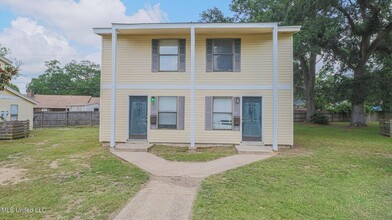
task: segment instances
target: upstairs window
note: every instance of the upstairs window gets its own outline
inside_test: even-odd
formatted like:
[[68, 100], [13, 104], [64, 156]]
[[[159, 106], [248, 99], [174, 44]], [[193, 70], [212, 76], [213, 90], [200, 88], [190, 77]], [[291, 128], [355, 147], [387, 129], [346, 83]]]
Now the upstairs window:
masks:
[[179, 51], [178, 40], [160, 40], [159, 43], [159, 71], [178, 71], [178, 53]]
[[240, 58], [241, 54], [241, 39], [207, 39], [206, 44], [206, 53], [207, 51], [206, 60], [206, 72], [240, 72], [241, 60]]
[[152, 72], [185, 72], [185, 65], [186, 61], [185, 56], [185, 39], [152, 39]]

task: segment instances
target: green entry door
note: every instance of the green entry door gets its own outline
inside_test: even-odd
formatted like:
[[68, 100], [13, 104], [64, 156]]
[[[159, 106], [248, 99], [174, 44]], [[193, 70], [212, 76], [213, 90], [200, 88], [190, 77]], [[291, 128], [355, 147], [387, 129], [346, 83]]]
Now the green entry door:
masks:
[[262, 131], [261, 129], [262, 127], [262, 98], [260, 97], [243, 97], [242, 112], [242, 120], [243, 118], [242, 127], [242, 140], [245, 141], [261, 141], [262, 139], [261, 135]]
[[130, 98], [129, 123], [129, 138], [132, 139], [147, 139], [147, 96], [131, 96]]

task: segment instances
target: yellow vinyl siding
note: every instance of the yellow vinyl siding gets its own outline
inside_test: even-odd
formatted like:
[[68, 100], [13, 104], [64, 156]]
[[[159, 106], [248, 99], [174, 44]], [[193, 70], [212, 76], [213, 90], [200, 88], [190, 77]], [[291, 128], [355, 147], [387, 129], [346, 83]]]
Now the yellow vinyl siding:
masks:
[[[197, 35], [196, 38], [196, 84], [226, 84], [230, 85], [249, 84], [272, 84], [273, 77], [272, 72], [272, 35], [264, 34], [259, 34], [255, 35]], [[241, 38], [241, 72], [206, 72], [206, 38]]]
[[11, 112], [11, 105], [18, 105], [18, 120], [29, 120], [30, 122], [30, 128], [32, 131], [33, 127], [33, 110], [34, 104], [10, 92], [6, 90], [2, 91], [0, 91], [0, 111], [7, 111], [8, 113], [8, 117], [7, 115], [6, 120], [10, 120]]
[[[196, 85], [266, 85], [271, 86], [273, 82], [273, 57], [272, 34], [267, 34], [228, 35], [196, 34], [195, 69]], [[189, 35], [119, 35], [117, 46], [117, 84], [134, 85], [190, 85], [190, 40]], [[263, 96], [263, 143], [272, 145], [273, 137], [273, 89], [259, 90], [196, 90], [195, 105], [195, 139], [196, 143], [208, 143], [215, 144], [224, 143], [237, 144], [241, 142], [242, 136], [242, 131], [205, 131], [205, 96], [232, 96], [236, 97], [251, 96]], [[190, 143], [190, 125], [191, 105], [190, 90], [146, 90], [117, 89], [116, 142], [124, 142], [128, 139], [129, 107], [129, 96], [133, 95], [160, 96], [185, 96], [185, 130], [166, 130], [162, 129], [150, 130], [150, 125], [148, 120], [148, 142]], [[293, 60], [292, 33], [279, 33], [278, 64], [278, 80], [280, 85], [286, 85], [285, 90], [279, 90], [278, 115], [278, 142], [282, 145], [293, 145], [293, 120], [292, 116], [293, 92], [293, 75], [292, 64]], [[241, 38], [241, 72], [206, 72], [206, 38]], [[151, 39], [169, 39], [186, 38], [186, 72], [151, 72]], [[101, 108], [100, 141], [105, 142], [110, 140], [110, 125], [111, 89], [101, 89]], [[102, 40], [102, 85], [111, 85], [111, 36], [103, 35]], [[148, 108], [148, 117], [150, 114], [150, 102]]]

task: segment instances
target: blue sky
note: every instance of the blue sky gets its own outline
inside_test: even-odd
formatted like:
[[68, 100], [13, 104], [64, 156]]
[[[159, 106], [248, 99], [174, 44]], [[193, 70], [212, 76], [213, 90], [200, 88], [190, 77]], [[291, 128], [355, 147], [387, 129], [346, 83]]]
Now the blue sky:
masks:
[[125, 0], [29, 0], [0, 0], [0, 44], [12, 50], [8, 58], [22, 62], [20, 76], [13, 81], [24, 94], [26, 84], [45, 71], [44, 62], [53, 59], [58, 59], [63, 65], [73, 60], [89, 60], [100, 63], [100, 38], [92, 32], [92, 27], [107, 27], [114, 22], [144, 23], [173, 22], [198, 22], [200, 12], [215, 6], [219, 8], [227, 15], [232, 15], [229, 9], [231, 0], [218, 0], [214, 1], [208, 0], [181, 1], [167, 0], [139, 1]]

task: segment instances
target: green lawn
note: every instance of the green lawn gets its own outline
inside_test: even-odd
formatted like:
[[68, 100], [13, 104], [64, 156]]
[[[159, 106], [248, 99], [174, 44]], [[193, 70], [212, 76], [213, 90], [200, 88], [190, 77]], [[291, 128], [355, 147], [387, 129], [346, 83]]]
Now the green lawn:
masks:
[[155, 145], [148, 151], [151, 153], [168, 160], [177, 161], [188, 161], [199, 162], [208, 161], [236, 154], [237, 152], [234, 146], [229, 146], [209, 147], [197, 148], [195, 152], [190, 152], [188, 147], [169, 146], [161, 145]]
[[[13, 208], [13, 213], [0, 212], [0, 219], [107, 219], [120, 210], [148, 179], [148, 175], [139, 169], [112, 156], [108, 150], [101, 147], [98, 141], [98, 127], [90, 128], [48, 129], [33, 131], [32, 137], [11, 141], [0, 141], [0, 167], [10, 167], [27, 169], [24, 178], [29, 179], [16, 184], [0, 185], [0, 208]], [[16, 208], [21, 208], [44, 209], [46, 213], [17, 213]]]
[[345, 124], [338, 124], [326, 126], [295, 124], [295, 148], [281, 150], [279, 156], [207, 178], [202, 184], [195, 203], [193, 214], [193, 219], [321, 219], [392, 219], [392, 138], [384, 137], [378, 134], [378, 124], [372, 124], [368, 127], [351, 129]]

